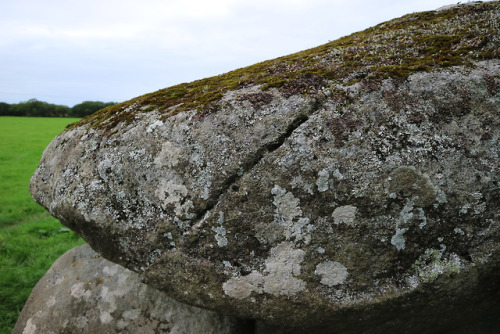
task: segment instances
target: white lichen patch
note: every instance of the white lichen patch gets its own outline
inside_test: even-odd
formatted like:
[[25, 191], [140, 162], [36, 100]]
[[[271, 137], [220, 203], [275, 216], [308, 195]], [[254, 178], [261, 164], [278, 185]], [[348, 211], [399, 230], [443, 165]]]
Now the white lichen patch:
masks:
[[414, 216], [422, 222], [419, 224], [419, 228], [422, 229], [427, 225], [427, 218], [426, 218], [424, 210], [421, 208], [416, 208]]
[[218, 223], [219, 221], [219, 226], [215, 227], [212, 227], [212, 232], [213, 230], [216, 234], [215, 233], [215, 238], [219, 247], [223, 247], [227, 246], [228, 242], [228, 241], [226, 237], [227, 230], [222, 226], [224, 221], [224, 214], [223, 212], [219, 212], [219, 218]]
[[477, 215], [481, 214], [485, 211], [486, 207], [486, 203], [484, 201], [483, 203], [477, 204], [474, 208], [474, 214]]
[[328, 170], [324, 169], [319, 172], [318, 173], [318, 178], [316, 182], [317, 187], [319, 192], [323, 192], [329, 189], [329, 174]]
[[391, 240], [391, 244], [396, 247], [397, 250], [400, 251], [404, 249], [405, 247], [406, 241], [403, 235], [408, 229], [409, 228], [401, 228], [403, 229], [398, 228], [397, 227], [396, 232], [392, 237]]
[[271, 249], [271, 256], [265, 261], [267, 275], [264, 281], [264, 292], [269, 293], [276, 296], [281, 295], [293, 295], [305, 289], [306, 283], [302, 280], [294, 278], [293, 275], [300, 275], [300, 264], [303, 260], [306, 252], [300, 249], [295, 249], [291, 242], [283, 242]]
[[279, 222], [281, 226], [282, 225], [289, 228], [293, 225], [293, 220], [297, 217], [302, 216], [302, 211], [299, 205], [299, 199], [295, 198], [292, 193], [287, 192], [286, 190], [282, 188], [277, 185], [275, 185], [271, 192], [274, 196], [273, 204], [275, 205], [275, 220]]
[[321, 276], [321, 280], [320, 283], [331, 287], [344, 283], [348, 275], [347, 268], [338, 262], [328, 260], [321, 263], [316, 266], [315, 274]]
[[405, 224], [409, 222], [414, 216], [413, 210], [414, 208], [414, 198], [412, 199], [408, 199], [407, 202], [401, 211], [399, 217], [399, 223], [401, 224]]
[[37, 332], [37, 326], [33, 323], [33, 319], [31, 317], [27, 322], [25, 328], [24, 326], [23, 334], [33, 334]]
[[51, 296], [46, 303], [46, 307], [51, 308], [49, 307], [54, 307], [52, 306], [56, 305], [56, 300], [54, 296]]
[[197, 214], [193, 212], [194, 206], [193, 202], [190, 200], [186, 200], [183, 204], [179, 205], [176, 205], [176, 214], [184, 219], [192, 219], [196, 218]]
[[148, 126], [146, 130], [147, 133], [150, 133], [158, 127], [160, 127], [164, 125], [163, 121], [157, 120], [156, 121]]
[[419, 228], [422, 229], [427, 225], [427, 220], [424, 209], [420, 207], [415, 207], [415, 201], [419, 198], [416, 196], [412, 198], [408, 198], [405, 205], [401, 211], [396, 221], [396, 230], [395, 234], [391, 237], [391, 244], [396, 247], [398, 251], [405, 249], [406, 241], [403, 234], [410, 229], [407, 227], [401, 227], [407, 225], [413, 221], [420, 221]]
[[446, 194], [441, 189], [437, 189], [436, 194], [436, 199], [438, 203], [435, 204], [436, 208], [438, 205], [438, 204], [447, 203], [447, 201]]
[[188, 190], [184, 185], [174, 180], [168, 179], [162, 179], [159, 184], [155, 192], [156, 195], [160, 201], [162, 208], [166, 210], [169, 205], [174, 205], [176, 215], [181, 216], [183, 212], [183, 209], [181, 204], [183, 199], [187, 196]]
[[296, 238], [297, 242], [299, 240], [304, 240], [304, 244], [309, 244], [311, 240], [311, 236], [310, 234], [315, 228], [313, 225], [309, 224], [310, 222], [309, 218], [299, 218], [298, 221], [293, 224], [292, 229], [292, 236]]
[[245, 298], [250, 296], [252, 292], [262, 293], [263, 289], [264, 278], [263, 275], [256, 271], [252, 271], [249, 275], [240, 277], [234, 277], [229, 280], [223, 284], [223, 289], [226, 295], [234, 298], [241, 299]]
[[300, 275], [301, 269], [300, 264], [303, 260], [305, 255], [305, 251], [295, 248], [292, 242], [283, 242], [271, 249], [270, 256], [265, 262], [265, 275], [255, 271], [246, 276], [234, 277], [223, 283], [223, 289], [226, 295], [235, 298], [242, 299], [250, 296], [252, 292], [261, 293], [267, 293], [276, 296], [284, 295], [285, 296], [291, 296], [306, 289], [306, 282], [296, 278], [294, 276]]
[[339, 180], [343, 180], [344, 179], [344, 175], [338, 170], [340, 169], [337, 169], [333, 171], [332, 175], [335, 179]]
[[129, 152], [129, 154], [128, 154], [131, 159], [138, 161], [144, 159], [145, 153], [146, 155], [146, 150], [143, 148]]
[[347, 206], [342, 206], [335, 209], [332, 215], [335, 224], [345, 224], [349, 226], [355, 226], [354, 221], [356, 216], [357, 208], [357, 207], [349, 205], [345, 205]]
[[79, 316], [74, 323], [75, 326], [82, 331], [89, 327], [88, 326], [89, 321], [88, 317], [84, 316]]
[[[254, 271], [249, 275], [245, 276], [233, 277], [222, 285], [226, 295], [239, 299], [249, 297], [252, 292], [273, 294], [275, 296], [285, 295], [290, 296], [304, 290], [306, 286], [305, 282], [294, 277], [300, 274], [301, 269], [300, 264], [303, 260], [306, 253], [302, 249], [298, 249], [293, 242], [286, 241], [279, 244], [270, 250], [270, 255], [265, 261], [265, 267], [264, 274]], [[284, 236], [288, 240], [294, 238], [296, 242], [302, 240], [305, 244], [309, 244], [311, 240], [311, 233], [314, 229], [314, 226], [310, 224], [310, 219], [302, 217], [302, 211], [299, 205], [299, 200], [293, 196], [293, 194], [280, 187], [276, 184], [271, 192], [274, 197], [275, 215], [272, 223], [282, 227]], [[225, 234], [222, 235], [221, 231], [222, 224], [220, 221], [224, 217], [221, 215], [219, 222], [221, 226], [213, 228], [218, 242], [217, 235], [225, 238]]]
[[114, 320], [114, 319], [110, 313], [105, 311], [102, 311], [99, 318], [101, 323], [104, 324], [110, 323], [110, 322]]
[[154, 162], [157, 167], [164, 167], [171, 168], [177, 166], [179, 160], [179, 156], [181, 152], [181, 148], [174, 146], [171, 142], [167, 141], [162, 144], [162, 149], [155, 158]]
[[105, 266], [103, 269], [103, 273], [107, 275], [112, 276], [116, 274], [118, 270], [118, 267], [116, 266]]
[[[99, 298], [100, 302], [98, 306], [100, 317], [101, 322], [106, 323], [113, 320], [113, 316], [112, 315], [117, 309], [121, 299], [130, 292], [130, 287], [126, 288], [117, 288], [111, 289], [105, 285], [100, 289]], [[130, 274], [126, 271], [120, 274], [117, 280], [118, 286], [126, 285], [126, 281], [130, 278]]]
[[302, 179], [301, 175], [299, 175], [294, 177], [293, 177], [291, 182], [290, 184], [292, 187], [292, 189], [300, 188], [311, 195], [315, 194], [314, 193], [313, 189], [313, 185], [306, 182]]
[[287, 240], [294, 238], [297, 241], [304, 240], [306, 244], [310, 242], [310, 233], [314, 227], [308, 223], [310, 223], [309, 218], [299, 217], [302, 215], [302, 211], [299, 205], [299, 199], [295, 198], [292, 193], [288, 192], [277, 185], [275, 185], [271, 192], [274, 196], [274, 200], [273, 203], [275, 207], [274, 223], [276, 223], [284, 228], [284, 235]]
[[169, 245], [173, 247], [177, 246], [176, 245], [175, 241], [173, 241], [173, 237], [171, 233], [172, 232], [167, 232], [169, 233], [164, 234], [164, 237], [167, 237], [170, 241]]
[[125, 311], [122, 315], [123, 318], [127, 320], [136, 320], [141, 314], [141, 310], [136, 308], [136, 309], [129, 310]]
[[114, 167], [114, 163], [107, 157], [106, 157], [100, 161], [97, 167], [97, 170], [101, 179], [105, 181], [106, 182], [108, 182], [109, 178], [108, 174], [112, 171]]
[[78, 299], [81, 298], [86, 298], [90, 297], [91, 292], [89, 290], [85, 289], [85, 283], [83, 282], [78, 282], [72, 286], [70, 290], [71, 296], [72, 296]]

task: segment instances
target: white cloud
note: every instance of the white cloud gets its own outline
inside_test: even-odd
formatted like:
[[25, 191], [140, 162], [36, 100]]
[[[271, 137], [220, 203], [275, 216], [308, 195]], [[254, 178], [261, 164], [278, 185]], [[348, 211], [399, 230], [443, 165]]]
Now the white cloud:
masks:
[[[125, 100], [147, 92], [181, 82], [190, 81], [319, 45], [376, 24], [411, 12], [434, 9], [450, 2], [446, 0], [412, 0], [406, 1], [384, 0], [375, 1], [359, 0], [209, 0], [89, 0], [76, 2], [64, 0], [17, 0], [0, 2], [0, 100], [12, 103], [33, 97], [59, 103], [74, 104], [88, 99]], [[50, 96], [68, 96], [68, 98], [45, 98]]]

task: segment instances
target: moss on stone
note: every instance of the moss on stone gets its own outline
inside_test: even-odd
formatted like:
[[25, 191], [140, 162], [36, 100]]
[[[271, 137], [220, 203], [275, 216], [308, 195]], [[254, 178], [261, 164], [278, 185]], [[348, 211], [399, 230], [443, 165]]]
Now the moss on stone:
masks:
[[433, 186], [428, 177], [420, 174], [412, 167], [397, 167], [390, 175], [389, 193], [400, 193], [404, 197], [414, 197], [416, 206], [427, 206], [433, 204], [436, 200], [436, 191]]
[[349, 85], [362, 80], [369, 81], [378, 81], [390, 77], [405, 78], [414, 73], [421, 71], [429, 71], [459, 65], [472, 66], [473, 62], [487, 59], [500, 58], [498, 22], [500, 18], [500, 1], [472, 4], [453, 7], [447, 10], [433, 11], [411, 14], [392, 20], [314, 48], [205, 79], [177, 85], [135, 98], [129, 101], [106, 108], [69, 126], [70, 129], [87, 124], [92, 128], [99, 128], [108, 131], [121, 122], [129, 123], [134, 120], [136, 113], [155, 110], [163, 114], [164, 119], [183, 111], [194, 110], [203, 115], [217, 111], [217, 104], [226, 92], [252, 85], [261, 85], [262, 90], [277, 88], [287, 95], [300, 94], [307, 94], [315, 96], [324, 89], [336, 84]]
[[442, 252], [436, 249], [427, 249], [415, 262], [413, 267], [417, 275], [423, 282], [428, 283], [435, 281], [441, 274], [450, 275], [455, 274], [460, 272], [461, 270], [460, 262], [457, 257], [449, 259], [443, 259], [443, 255]]

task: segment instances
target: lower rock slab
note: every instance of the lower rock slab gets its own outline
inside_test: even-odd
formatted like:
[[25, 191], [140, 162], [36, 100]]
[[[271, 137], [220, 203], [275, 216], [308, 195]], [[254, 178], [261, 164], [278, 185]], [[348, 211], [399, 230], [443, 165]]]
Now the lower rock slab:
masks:
[[245, 333], [253, 331], [251, 323], [180, 303], [168, 297], [163, 293], [142, 283], [137, 274], [104, 259], [86, 244], [68, 251], [56, 261], [34, 288], [13, 330], [13, 334], [58, 333], [187, 333]]

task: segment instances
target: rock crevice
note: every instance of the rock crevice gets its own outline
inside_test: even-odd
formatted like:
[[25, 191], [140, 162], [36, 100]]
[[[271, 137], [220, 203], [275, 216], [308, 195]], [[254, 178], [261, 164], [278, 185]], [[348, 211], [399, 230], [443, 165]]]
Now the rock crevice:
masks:
[[209, 200], [206, 207], [197, 215], [202, 218], [208, 212], [212, 210], [217, 204], [221, 196], [222, 196], [241, 179], [242, 176], [251, 170], [263, 159], [265, 155], [271, 153], [281, 147], [286, 140], [290, 137], [297, 128], [307, 121], [312, 114], [319, 110], [320, 103], [316, 100], [313, 101], [310, 107], [305, 107], [302, 113], [299, 114], [287, 127], [284, 132], [272, 141], [257, 149], [251, 158], [248, 158], [246, 162], [242, 164], [241, 168], [230, 175], [227, 178], [223, 183], [220, 190], [216, 194], [212, 195], [214, 199]]

